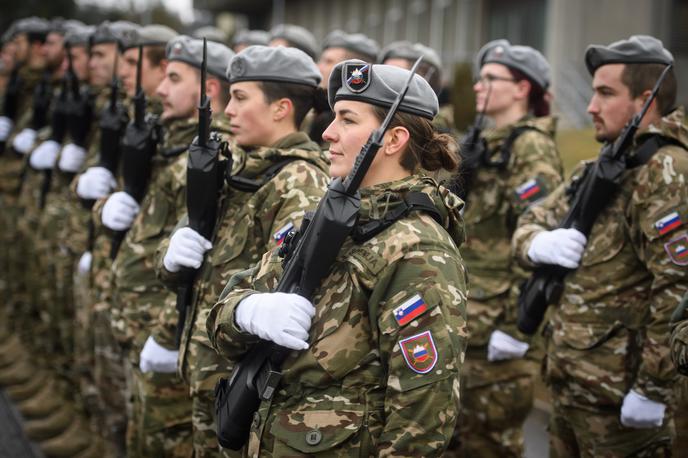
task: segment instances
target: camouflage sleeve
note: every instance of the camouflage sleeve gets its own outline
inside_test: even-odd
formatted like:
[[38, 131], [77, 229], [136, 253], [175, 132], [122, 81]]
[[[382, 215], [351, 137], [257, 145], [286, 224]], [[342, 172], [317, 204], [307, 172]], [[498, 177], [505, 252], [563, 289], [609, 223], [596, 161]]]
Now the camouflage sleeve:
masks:
[[156, 251], [155, 260], [156, 258], [156, 273], [158, 278], [163, 284], [167, 288], [172, 291], [176, 291], [177, 287], [184, 279], [183, 275], [179, 272], [171, 272], [164, 268], [163, 260], [169, 246], [169, 240], [176, 230], [188, 226], [188, 216], [185, 212], [184, 215], [178, 222], [168, 236], [161, 241]]
[[91, 212], [91, 218], [93, 222], [95, 231], [105, 230], [109, 230], [103, 226], [102, 219], [102, 211], [105, 204], [110, 196], [109, 194], [108, 196], [98, 199], [93, 206]]
[[652, 276], [647, 314], [644, 324], [645, 336], [640, 355], [641, 362], [633, 389], [650, 398], [666, 403], [670, 402], [675, 372], [671, 361], [667, 335], [671, 315], [688, 288], [688, 186], [688, 159], [684, 150], [676, 147], [668, 147], [660, 150], [639, 172], [629, 207], [630, 232], [638, 256]]
[[444, 251], [419, 251], [409, 252], [400, 260], [381, 273], [368, 302], [371, 309], [379, 306], [378, 313], [369, 312], [378, 319], [380, 357], [386, 368], [387, 376], [384, 406], [385, 422], [377, 443], [379, 456], [441, 456], [451, 439], [458, 417], [460, 402], [459, 378], [467, 343], [465, 270], [458, 257]]
[[670, 345], [671, 343], [671, 357], [678, 372], [688, 377], [688, 318], [675, 324], [672, 331]]

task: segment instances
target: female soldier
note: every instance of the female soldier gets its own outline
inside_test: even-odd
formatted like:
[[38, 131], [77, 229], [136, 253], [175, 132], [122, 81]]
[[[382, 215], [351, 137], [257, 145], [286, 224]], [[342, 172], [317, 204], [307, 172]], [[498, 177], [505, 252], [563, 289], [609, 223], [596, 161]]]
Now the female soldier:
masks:
[[[408, 456], [439, 456], [444, 452], [455, 426], [459, 407], [459, 377], [465, 345], [465, 273], [457, 245], [462, 240], [461, 201], [431, 179], [416, 173], [420, 170], [455, 169], [458, 158], [450, 152], [451, 137], [434, 132], [431, 121], [438, 111], [437, 99], [429, 84], [417, 74], [386, 135], [382, 146], [361, 184], [361, 206], [357, 227], [343, 245], [338, 258], [310, 301], [298, 295], [271, 292], [282, 269], [276, 249], [266, 255], [247, 281], [235, 277], [210, 315], [206, 325], [214, 347], [229, 360], [236, 360], [261, 337], [294, 350], [283, 366], [282, 382], [271, 401], [263, 403], [254, 419], [248, 446], [250, 456], [366, 456], [370, 454]], [[330, 175], [344, 178], [352, 169], [354, 160], [373, 130], [377, 129], [409, 75], [409, 71], [388, 65], [369, 65], [352, 59], [336, 65], [329, 79], [329, 100], [336, 117], [322, 136], [330, 143]], [[416, 198], [427, 203], [423, 210], [398, 212]]]
[[477, 111], [482, 112], [491, 119], [494, 128], [481, 134], [477, 148], [466, 148], [463, 143], [462, 157], [478, 166], [470, 176], [466, 176], [468, 167], [464, 168], [459, 194], [467, 201], [465, 216], [468, 238], [463, 252], [470, 275], [469, 312], [470, 334], [463, 385], [465, 395], [459, 431], [461, 445], [449, 447], [460, 456], [523, 456], [522, 424], [532, 406], [534, 362], [523, 360], [528, 348], [527, 337], [519, 333], [515, 327], [518, 289], [525, 275], [511, 261], [510, 242], [518, 216], [561, 183], [562, 166], [554, 141], [555, 119], [549, 116], [549, 105], [546, 93], [549, 82], [549, 64], [539, 52], [527, 46], [512, 46], [507, 40], [496, 40], [485, 45], [478, 54], [479, 75], [474, 87]]

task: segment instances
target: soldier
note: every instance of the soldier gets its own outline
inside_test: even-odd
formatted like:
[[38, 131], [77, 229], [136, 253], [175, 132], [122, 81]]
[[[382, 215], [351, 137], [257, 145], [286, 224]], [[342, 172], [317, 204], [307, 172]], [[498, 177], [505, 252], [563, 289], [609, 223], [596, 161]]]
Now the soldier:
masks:
[[319, 53], [319, 46], [312, 33], [303, 27], [291, 24], [282, 24], [272, 28], [269, 33], [269, 46], [273, 47], [278, 46], [293, 47], [301, 50], [311, 57], [313, 61], [317, 61]]
[[[463, 376], [464, 401], [455, 443], [450, 448], [454, 454], [461, 456], [522, 457], [524, 450], [522, 425], [532, 406], [534, 377], [537, 370], [535, 362], [526, 360], [530, 339], [516, 329], [516, 306], [520, 285], [527, 275], [512, 261], [510, 246], [512, 234], [519, 216], [558, 186], [562, 180], [562, 165], [554, 140], [556, 119], [550, 116], [546, 93], [550, 80], [549, 64], [539, 51], [526, 46], [511, 45], [507, 40], [496, 40], [485, 45], [477, 55], [479, 74], [473, 88], [476, 94], [476, 110], [490, 118], [494, 127], [479, 136], [475, 145], [465, 145], [462, 149], [463, 173], [458, 175], [460, 190], [456, 192], [467, 201], [465, 212], [467, 240], [462, 250], [470, 275], [468, 311], [470, 336]], [[471, 172], [466, 172], [471, 161], [479, 165]]]
[[[164, 254], [159, 274], [168, 287], [175, 290], [185, 281], [182, 267], [195, 269], [200, 268], [193, 286], [193, 296], [184, 325], [179, 352], [180, 373], [190, 382], [193, 404], [194, 452], [197, 457], [220, 456], [214, 421], [214, 387], [219, 378], [228, 374], [233, 367], [217, 355], [208, 341], [205, 322], [208, 313], [230, 276], [249, 267], [259, 260], [262, 253], [277, 245], [290, 226], [298, 224], [305, 212], [314, 208], [327, 183], [327, 161], [316, 144], [297, 129], [310, 107], [321, 75], [310, 57], [298, 49], [280, 47], [251, 46], [231, 59], [227, 69], [230, 85], [230, 100], [225, 110], [234, 137], [232, 151], [236, 176], [223, 187], [218, 205], [218, 213], [213, 240], [206, 240], [182, 220], [169, 240], [164, 242], [159, 249]], [[151, 333], [154, 343], [173, 342], [169, 329], [159, 327]], [[140, 359], [149, 358], [145, 347]], [[166, 314], [176, 316], [173, 308]]]
[[[202, 63], [202, 41], [181, 35], [168, 42], [166, 75], [156, 90], [163, 107], [161, 118], [164, 136], [159, 155], [154, 161], [149, 188], [113, 265], [114, 301], [120, 319], [112, 325], [128, 355], [128, 389], [134, 402], [132, 414], [128, 421], [127, 457], [192, 456], [191, 400], [188, 385], [177, 376], [177, 355], [163, 346], [174, 348], [174, 342], [162, 342], [160, 346], [148, 335], [156, 325], [176, 327], [176, 319], [171, 323], [157, 323], [162, 309], [168, 304], [174, 309], [176, 296], [164, 288], [155, 275], [155, 253], [160, 241], [168, 237], [186, 209], [186, 149], [198, 131], [197, 105], [200, 93], [199, 69]], [[208, 42], [208, 78], [206, 82], [206, 92], [216, 113], [214, 128], [224, 133], [229, 131], [221, 115], [228, 95], [225, 68], [233, 52], [220, 43]], [[117, 193], [112, 195], [103, 208], [103, 223], [112, 229], [122, 230], [131, 214], [126, 204], [130, 197], [119, 198]], [[143, 349], [148, 359], [139, 359]]]
[[258, 45], [262, 45], [266, 46], [269, 44], [270, 36], [268, 32], [261, 30], [241, 30], [236, 33], [232, 41], [232, 48], [236, 54], [237, 53], [249, 46]]
[[[514, 252], [523, 266], [558, 265], [574, 270], [566, 276], [562, 296], [550, 317], [544, 374], [552, 395], [553, 411], [550, 420], [550, 446], [554, 456], [666, 456], [670, 455], [672, 419], [666, 407], [671, 404], [671, 392], [675, 377], [667, 339], [667, 326], [677, 298], [685, 294], [688, 284], [688, 271], [683, 253], [688, 233], [685, 224], [688, 219], [684, 205], [688, 198], [688, 160], [686, 154], [688, 138], [682, 109], [675, 109], [676, 79], [672, 69], [666, 78], [635, 136], [617, 192], [609, 204], [602, 209], [587, 237], [576, 229], [557, 228], [569, 207], [569, 190], [587, 168], [585, 162], [574, 170], [571, 180], [561, 185], [542, 201], [521, 216], [512, 241]], [[591, 44], [585, 52], [585, 61], [592, 78], [593, 95], [588, 106], [599, 142], [614, 142], [634, 114], [639, 111], [665, 67], [673, 62], [673, 57], [655, 37], [637, 35], [605, 46]]]
[[[282, 367], [281, 382], [270, 401], [264, 401], [255, 415], [247, 447], [249, 456], [287, 456], [319, 454], [325, 456], [441, 456], [448, 444], [457, 421], [459, 406], [459, 381], [466, 341], [466, 274], [457, 245], [463, 240], [462, 201], [420, 170], [455, 169], [458, 161], [451, 137], [435, 132], [430, 121], [438, 112], [438, 100], [428, 83], [416, 74], [384, 138], [383, 144], [362, 182], [358, 223], [310, 301], [296, 294], [272, 293], [281, 272], [281, 260], [275, 247], [264, 256], [258, 267], [231, 279], [219, 302], [212, 308], [206, 329], [216, 350], [233, 362], [261, 338], [293, 350]], [[356, 157], [374, 129], [378, 128], [409, 76], [408, 70], [354, 60], [337, 64], [330, 77], [328, 97], [336, 117], [323, 136], [330, 144], [330, 176], [343, 178], [351, 172]], [[424, 201], [427, 205], [400, 212], [414, 198]]]
[[684, 375], [688, 376], [688, 294], [686, 294], [672, 316], [671, 353], [672, 360], [678, 372]]

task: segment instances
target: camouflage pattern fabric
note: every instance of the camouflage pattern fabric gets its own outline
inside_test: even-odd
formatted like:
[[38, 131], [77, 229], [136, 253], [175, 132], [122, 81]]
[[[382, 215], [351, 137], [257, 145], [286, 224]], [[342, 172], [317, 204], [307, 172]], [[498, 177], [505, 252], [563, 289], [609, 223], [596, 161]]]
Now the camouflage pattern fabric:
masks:
[[682, 374], [688, 376], [688, 319], [686, 319], [674, 325], [671, 336], [671, 356], [677, 370]]
[[[661, 148], [646, 164], [626, 171], [618, 195], [598, 218], [589, 237], [579, 268], [567, 276], [560, 304], [553, 309], [550, 320], [552, 335], [548, 342], [545, 375], [555, 401], [561, 405], [583, 408], [594, 411], [614, 410], [618, 416], [623, 397], [632, 389], [650, 399], [670, 405], [672, 387], [676, 374], [671, 363], [667, 331], [671, 313], [688, 288], [688, 270], [681, 254], [683, 241], [687, 239], [688, 203], [688, 157], [684, 148], [672, 145]], [[562, 185], [522, 216], [513, 239], [514, 251], [523, 265], [530, 265], [527, 254], [531, 239], [539, 232], [557, 227], [568, 208], [566, 185]], [[682, 109], [662, 118], [661, 123], [637, 134], [637, 139], [650, 133], [660, 133], [688, 147], [688, 138]], [[581, 174], [584, 164], [573, 172], [573, 179]]]
[[[562, 165], [554, 140], [556, 119], [552, 117], [526, 117], [513, 125], [484, 132], [483, 136], [494, 160], [514, 129], [527, 127], [512, 144], [508, 164], [503, 168], [481, 166], [473, 179], [464, 216], [466, 224], [467, 240], [461, 251], [469, 271], [469, 292], [468, 311], [470, 336], [463, 385], [465, 399], [471, 399], [463, 404], [458, 442], [449, 447], [461, 456], [523, 456], [523, 441], [521, 426], [532, 406], [524, 402], [532, 399], [532, 378], [535, 373], [534, 363], [528, 361], [488, 362], [486, 348], [491, 333], [498, 329], [522, 341], [532, 340], [516, 330], [517, 301], [520, 285], [526, 276], [511, 258], [510, 243], [517, 219], [525, 210], [542, 199], [562, 182]], [[510, 408], [506, 401], [517, 399]], [[524, 388], [523, 394], [514, 392], [520, 387]], [[491, 406], [486, 414], [486, 404]]]
[[[305, 212], [314, 209], [318, 200], [323, 194], [329, 179], [326, 173], [327, 161], [317, 145], [309, 140], [306, 134], [298, 132], [288, 135], [271, 147], [254, 149], [246, 151], [234, 146], [235, 172], [244, 177], [258, 180], [273, 163], [289, 158], [295, 158], [255, 193], [243, 192], [224, 186], [212, 249], [207, 253], [194, 287], [194, 297], [192, 307], [188, 313], [180, 348], [180, 367], [183, 377], [189, 382], [193, 404], [194, 452], [197, 457], [221, 456], [214, 425], [214, 387], [219, 377], [228, 375], [233, 365], [218, 356], [210, 344], [205, 327], [206, 317], [231, 275], [247, 268], [259, 261], [262, 254], [277, 245], [272, 235], [288, 224], [299, 224]], [[155, 339], [162, 344], [174, 341], [170, 327], [159, 326], [152, 332]], [[178, 276], [165, 271], [160, 261], [158, 265], [162, 280], [173, 288], [179, 280]], [[177, 313], [172, 303], [163, 311], [160, 323], [176, 322]], [[167, 239], [159, 249], [162, 255], [166, 252], [168, 244]]]
[[[460, 212], [463, 202], [430, 178], [415, 176], [361, 190], [360, 223], [381, 218], [403, 201], [403, 196], [411, 190], [429, 194], [442, 216], [442, 227], [429, 214], [414, 212], [360, 245], [347, 238], [336, 262], [313, 296], [316, 313], [310, 331], [310, 350], [292, 353], [283, 365], [281, 383], [272, 399], [261, 404], [252, 426], [247, 452], [251, 457], [310, 456], [442, 456], [455, 427], [459, 411], [460, 376], [468, 334], [466, 323], [466, 274], [458, 247], [464, 237]], [[235, 326], [234, 313], [239, 301], [256, 291], [271, 291], [276, 287], [281, 271], [281, 260], [275, 249], [265, 255], [254, 277], [233, 278], [207, 320], [208, 335], [219, 353], [236, 362], [258, 338], [242, 332]], [[411, 304], [420, 304], [420, 313], [404, 318]]]

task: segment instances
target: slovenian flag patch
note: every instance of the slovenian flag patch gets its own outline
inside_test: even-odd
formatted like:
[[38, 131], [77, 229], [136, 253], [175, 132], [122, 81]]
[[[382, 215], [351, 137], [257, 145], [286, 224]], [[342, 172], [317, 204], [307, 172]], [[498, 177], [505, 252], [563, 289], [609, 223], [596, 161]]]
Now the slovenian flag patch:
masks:
[[289, 233], [291, 231], [295, 228], [292, 222], [290, 222], [284, 226], [276, 232], [273, 236], [273, 238], [278, 246], [282, 244], [284, 240]]
[[402, 327], [428, 310], [427, 305], [420, 295], [416, 294], [408, 300], [393, 310], [395, 320]]
[[668, 233], [680, 226], [681, 226], [682, 222], [679, 213], [676, 211], [674, 211], [669, 214], [658, 220], [654, 224], [655, 228], [658, 230], [660, 235], [663, 235]]
[[532, 179], [516, 187], [516, 192], [520, 200], [525, 201], [530, 200], [541, 193], [541, 188], [539, 184], [536, 179]]

